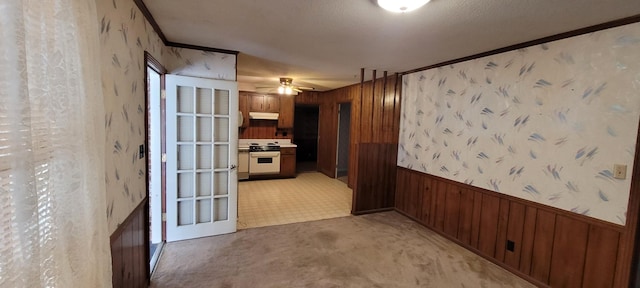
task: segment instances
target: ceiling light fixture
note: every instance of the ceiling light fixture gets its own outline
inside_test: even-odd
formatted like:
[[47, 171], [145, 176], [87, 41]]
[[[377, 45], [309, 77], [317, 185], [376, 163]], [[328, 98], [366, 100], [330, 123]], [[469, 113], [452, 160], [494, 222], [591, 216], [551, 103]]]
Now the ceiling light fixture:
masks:
[[377, 0], [378, 5], [384, 9], [396, 13], [403, 13], [415, 10], [426, 4], [430, 0]]
[[281, 94], [285, 94], [289, 95], [293, 94], [292, 83], [292, 78], [286, 78], [282, 77], [284, 78], [280, 78], [280, 85], [278, 88], [278, 93]]

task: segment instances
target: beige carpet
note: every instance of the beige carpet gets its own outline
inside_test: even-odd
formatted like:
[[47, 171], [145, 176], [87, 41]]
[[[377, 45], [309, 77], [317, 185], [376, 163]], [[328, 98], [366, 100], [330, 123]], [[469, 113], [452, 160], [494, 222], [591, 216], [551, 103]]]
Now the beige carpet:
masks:
[[373, 214], [242, 230], [234, 234], [170, 243], [166, 246], [152, 279], [151, 287], [361, 287], [534, 287], [529, 283], [395, 212]]

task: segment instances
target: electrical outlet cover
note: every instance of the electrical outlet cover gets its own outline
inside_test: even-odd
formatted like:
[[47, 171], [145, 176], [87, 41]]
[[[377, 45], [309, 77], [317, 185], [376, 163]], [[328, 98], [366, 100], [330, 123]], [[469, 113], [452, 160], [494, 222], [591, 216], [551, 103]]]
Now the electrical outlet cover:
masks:
[[626, 177], [626, 172], [627, 166], [622, 164], [614, 164], [614, 166], [613, 177], [617, 179], [625, 179]]

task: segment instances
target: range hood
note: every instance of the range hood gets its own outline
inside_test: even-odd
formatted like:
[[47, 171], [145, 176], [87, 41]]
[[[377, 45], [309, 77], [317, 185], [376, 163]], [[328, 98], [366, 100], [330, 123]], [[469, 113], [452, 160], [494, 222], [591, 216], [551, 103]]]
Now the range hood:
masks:
[[279, 114], [279, 113], [258, 112], [249, 112], [249, 117], [250, 119], [267, 120], [278, 120]]

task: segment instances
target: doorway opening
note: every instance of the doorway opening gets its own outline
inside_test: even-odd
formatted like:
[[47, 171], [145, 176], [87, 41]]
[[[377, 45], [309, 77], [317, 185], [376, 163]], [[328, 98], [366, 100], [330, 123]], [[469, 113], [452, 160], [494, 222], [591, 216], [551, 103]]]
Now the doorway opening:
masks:
[[162, 102], [161, 95], [163, 78], [162, 69], [158, 69], [151, 63], [147, 59], [146, 78], [146, 101], [147, 105], [146, 121], [147, 137], [146, 141], [147, 153], [148, 209], [148, 223], [149, 257], [148, 255], [150, 273], [153, 271], [158, 260], [164, 243], [162, 214], [163, 212], [163, 183], [162, 170], [163, 172], [162, 153], [163, 134], [162, 127]]
[[335, 177], [348, 185], [348, 178], [350, 138], [351, 112], [351, 103], [340, 103], [338, 107], [338, 123], [336, 163], [336, 168]]
[[297, 144], [296, 160], [297, 173], [306, 172], [313, 172], [317, 171], [318, 136], [319, 110], [319, 106], [315, 105], [296, 105], [294, 115], [294, 137], [293, 142]]

